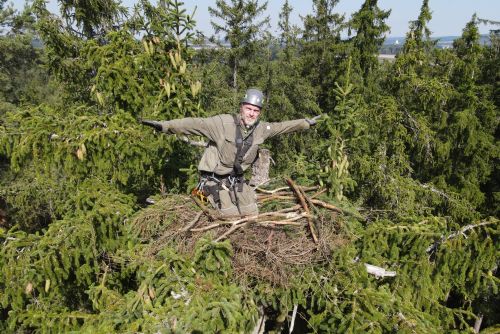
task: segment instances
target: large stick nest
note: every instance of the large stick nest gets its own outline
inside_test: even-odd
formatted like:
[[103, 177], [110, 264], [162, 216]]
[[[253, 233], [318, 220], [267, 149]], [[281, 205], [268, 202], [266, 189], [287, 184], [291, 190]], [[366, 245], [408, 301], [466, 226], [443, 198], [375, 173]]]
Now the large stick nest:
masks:
[[312, 265], [328, 261], [332, 249], [347, 242], [343, 236], [337, 233], [342, 222], [339, 218], [343, 211], [326, 202], [316, 198], [324, 192], [316, 187], [299, 187], [292, 180], [287, 180], [289, 186], [270, 190], [258, 189], [258, 202], [261, 213], [256, 216], [230, 219], [219, 217], [216, 212], [201, 203], [197, 198], [185, 196], [170, 196], [141, 211], [132, 221], [133, 229], [148, 246], [146, 252], [147, 256], [154, 256], [166, 246], [173, 246], [181, 253], [192, 254], [196, 243], [201, 237], [208, 236], [216, 241], [229, 239], [234, 250], [233, 269], [236, 277], [239, 281], [264, 280], [277, 285], [287, 285], [291, 276]]

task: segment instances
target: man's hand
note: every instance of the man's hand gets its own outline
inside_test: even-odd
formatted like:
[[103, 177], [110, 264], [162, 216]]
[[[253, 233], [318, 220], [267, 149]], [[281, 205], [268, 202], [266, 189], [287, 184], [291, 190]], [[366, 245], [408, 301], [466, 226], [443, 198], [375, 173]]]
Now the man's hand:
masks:
[[306, 119], [306, 120], [309, 124], [310, 126], [314, 126], [317, 122], [318, 119], [322, 117], [322, 115], [318, 115], [310, 119]]
[[160, 122], [148, 120], [141, 120], [141, 123], [144, 125], [149, 126], [154, 128], [158, 131], [162, 131], [162, 126]]

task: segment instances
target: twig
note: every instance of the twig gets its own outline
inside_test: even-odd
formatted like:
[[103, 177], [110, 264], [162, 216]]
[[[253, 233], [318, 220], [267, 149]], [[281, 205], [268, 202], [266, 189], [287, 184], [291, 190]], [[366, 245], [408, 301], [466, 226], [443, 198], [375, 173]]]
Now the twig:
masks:
[[[318, 210], [312, 202], [310, 198], [306, 195], [305, 191], [300, 188], [299, 189], [299, 190], [311, 210], [312, 210], [314, 214], [318, 214]], [[312, 227], [314, 228], [315, 236], [316, 234], [316, 239], [318, 239], [319, 232], [317, 228], [316, 222], [313, 218], [313, 220], [311, 220]]]
[[245, 223], [237, 225], [236, 224], [234, 225], [224, 233], [216, 239], [215, 238], [215, 242], [218, 242], [224, 239], [236, 230], [241, 227], [245, 226], [247, 223], [246, 221]]
[[[288, 186], [284, 187], [282, 187], [271, 190], [268, 190], [257, 187], [254, 189], [258, 192], [260, 192], [266, 194], [271, 194], [271, 195], [284, 190], [288, 190], [291, 188]], [[306, 187], [302, 186], [296, 186], [305, 192], [319, 189], [319, 187], [317, 186]]]
[[[304, 210], [307, 214], [311, 214], [308, 206], [300, 190], [294, 182], [289, 178], [285, 180], [287, 181], [287, 182], [295, 193], [301, 204]], [[314, 228], [312, 220], [309, 216], [307, 220], [311, 234], [315, 243], [318, 243], [318, 239], [314, 230]]]
[[260, 198], [272, 197], [277, 196], [288, 196], [292, 195], [292, 192], [290, 191], [282, 191], [272, 194], [258, 194], [257, 196]]
[[254, 189], [258, 192], [264, 193], [267, 194], [273, 194], [280, 191], [284, 190], [288, 190], [290, 188], [287, 186], [285, 187], [283, 187], [272, 190], [267, 190], [257, 187]]
[[297, 210], [301, 208], [301, 206], [299, 205], [295, 205], [295, 206], [288, 208], [282, 209], [275, 212], [279, 213], [292, 212]]
[[321, 187], [318, 186], [312, 186], [308, 187], [302, 186], [298, 186], [300, 189], [306, 192], [310, 191], [317, 190]]
[[194, 196], [190, 196], [190, 197], [198, 206], [211, 220], [218, 220], [216, 219], [220, 217], [217, 215], [215, 215], [197, 198]]
[[320, 200], [315, 199], [311, 199], [311, 202], [315, 204], [316, 205], [322, 206], [322, 207], [339, 213], [343, 213], [344, 212], [340, 209], [330, 204], [324, 202]]
[[294, 304], [294, 308], [293, 309], [291, 322], [289, 330], [289, 334], [291, 334], [293, 332], [295, 320], [296, 318], [298, 306], [298, 304]]
[[373, 265], [365, 263], [366, 264], [364, 264], [368, 273], [373, 275], [377, 277], [377, 278], [382, 277], [392, 277], [396, 276], [396, 272], [394, 271], [387, 271], [386, 269]]
[[299, 226], [303, 226], [304, 224], [296, 222], [295, 220], [301, 219], [304, 217], [299, 217], [296, 219], [279, 221], [275, 221], [269, 220], [271, 221], [267, 221], [255, 222], [259, 225], [267, 226], [268, 225], [284, 225]]
[[311, 196], [309, 197], [312, 199], [319, 196], [320, 195], [327, 191], [327, 190], [328, 189], [324, 188], [322, 189], [321, 189], [317, 192]]
[[481, 326], [483, 319], [483, 315], [481, 314], [476, 318], [474, 326], [474, 333], [479, 333], [480, 331]]
[[251, 217], [247, 217], [234, 221], [228, 221], [230, 222], [224, 221], [215, 223], [201, 228], [192, 229], [189, 231], [196, 232], [201, 232], [209, 230], [224, 225], [231, 225], [233, 226], [246, 222], [251, 219], [255, 219], [259, 216], [249, 216]]
[[285, 220], [277, 221], [260, 221], [256, 223], [259, 224], [265, 224], [284, 225], [291, 225], [300, 226], [304, 224], [294, 222], [303, 218], [308, 218], [312, 217], [310, 215], [306, 213], [302, 213], [302, 214], [290, 218]]
[[197, 222], [198, 222], [200, 218], [203, 214], [204, 212], [202, 211], [200, 212], [199, 212], [193, 220], [188, 223], [185, 227], [180, 230], [183, 232], [185, 232], [189, 230], [193, 227], [194, 227]]
[[[232, 225], [232, 226], [247, 222], [255, 222], [260, 223], [263, 221], [259, 221], [260, 218], [269, 217], [277, 217], [286, 218], [282, 221], [292, 221], [297, 220], [308, 216], [305, 213], [297, 215], [293, 217], [289, 217], [291, 216], [285, 212], [267, 212], [261, 214], [242, 218], [234, 221], [220, 221], [207, 226], [193, 229], [189, 230], [192, 232], [201, 232], [205, 231], [225, 225]], [[286, 210], [290, 210], [294, 208], [294, 207], [286, 209]], [[279, 221], [270, 221], [273, 222], [281, 222]]]
[[295, 198], [292, 196], [286, 196], [276, 195], [273, 195], [265, 197], [260, 197], [259, 196], [258, 201], [262, 203], [273, 200], [289, 200]]

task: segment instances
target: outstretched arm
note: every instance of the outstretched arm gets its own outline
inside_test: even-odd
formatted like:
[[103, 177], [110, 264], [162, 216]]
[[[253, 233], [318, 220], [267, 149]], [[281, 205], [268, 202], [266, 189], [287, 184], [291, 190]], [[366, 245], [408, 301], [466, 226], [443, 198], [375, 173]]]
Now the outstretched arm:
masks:
[[264, 136], [267, 138], [273, 137], [279, 135], [297, 131], [302, 130], [309, 129], [310, 125], [305, 119], [300, 119], [296, 120], [278, 122], [266, 123], [264, 131], [266, 135]]
[[158, 131], [173, 134], [194, 135], [198, 135], [206, 137], [211, 140], [215, 141], [217, 136], [222, 132], [222, 123], [217, 115], [213, 117], [205, 118], [185, 118], [167, 121], [161, 121], [161, 122], [146, 120], [141, 121], [142, 124], [153, 127]]
[[141, 120], [141, 124], [148, 126], [153, 127], [155, 130], [160, 131], [162, 130], [162, 126], [161, 126], [160, 122], [149, 120]]
[[266, 138], [269, 138], [278, 135], [306, 129], [308, 129], [316, 124], [321, 115], [316, 116], [310, 119], [301, 119], [288, 121], [271, 123], [267, 123], [264, 130], [266, 134]]

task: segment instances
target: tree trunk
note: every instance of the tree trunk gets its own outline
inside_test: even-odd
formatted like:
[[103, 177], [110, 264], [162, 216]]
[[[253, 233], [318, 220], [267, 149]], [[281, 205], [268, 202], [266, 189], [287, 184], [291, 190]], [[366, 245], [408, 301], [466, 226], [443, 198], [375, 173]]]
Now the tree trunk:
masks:
[[272, 159], [270, 150], [266, 149], [260, 149], [257, 159], [252, 166], [252, 176], [249, 182], [251, 186], [259, 186], [266, 183], [270, 180], [269, 176], [269, 172]]
[[236, 92], [237, 90], [237, 79], [238, 63], [236, 59], [234, 60], [233, 69], [233, 87]]

